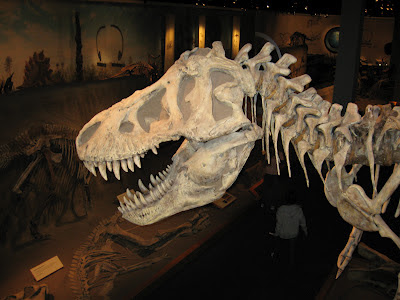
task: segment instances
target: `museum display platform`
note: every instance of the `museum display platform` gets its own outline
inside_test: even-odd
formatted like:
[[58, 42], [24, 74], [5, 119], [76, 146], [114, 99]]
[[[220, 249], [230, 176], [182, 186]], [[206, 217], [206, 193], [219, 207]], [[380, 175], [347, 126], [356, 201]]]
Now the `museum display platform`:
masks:
[[[250, 208], [256, 205], [255, 197], [246, 189], [239, 185], [233, 186], [230, 191], [237, 199], [222, 209], [212, 204], [204, 207], [183, 212], [155, 224], [142, 227], [130, 223], [120, 218], [120, 213], [115, 213], [116, 207], [116, 196], [119, 186], [119, 182], [109, 185], [105, 188], [95, 180], [96, 188], [93, 189], [93, 202], [98, 197], [109, 201], [97, 201], [88, 217], [79, 221], [48, 229], [48, 238], [43, 240], [24, 244], [15, 250], [1, 249], [1, 267], [0, 293], [2, 297], [13, 294], [21, 290], [26, 286], [44, 284], [48, 286], [50, 294], [56, 299], [72, 299], [77, 296], [89, 292], [91, 297], [103, 297], [107, 295], [112, 299], [125, 299], [134, 297], [155, 284], [186, 259], [212, 240], [219, 236], [238, 218]], [[107, 260], [107, 256], [96, 262], [101, 276], [97, 277], [91, 273], [93, 269], [80, 265], [78, 256], [82, 254], [82, 249], [86, 247], [88, 252], [105, 248], [117, 255], [123, 255], [123, 259]], [[59, 256], [64, 267], [36, 283], [30, 269], [55, 256]], [[132, 235], [140, 245], [123, 245], [123, 242], [117, 243], [115, 236], [107, 239], [116, 226]], [[110, 229], [102, 241], [90, 239], [108, 225]], [[75, 277], [71, 269], [75, 269], [79, 273], [86, 272], [87, 278], [70, 278]], [[84, 284], [89, 284], [90, 288], [85, 288], [78, 283], [77, 279], [86, 280]], [[107, 262], [113, 265], [115, 269], [111, 270], [105, 267]], [[113, 228], [106, 221], [114, 218]], [[93, 246], [97, 241], [100, 246]]]
[[[371, 263], [366, 260], [359, 257], [353, 257], [350, 263], [338, 279], [335, 279], [337, 268], [333, 268], [315, 299], [320, 300], [349, 299], [381, 300], [390, 300], [394, 298], [388, 295], [390, 283], [391, 284], [391, 288], [390, 292], [393, 293], [397, 287], [397, 275], [392, 273], [389, 277], [385, 272], [381, 272], [380, 277], [373, 274], [367, 275], [367, 271], [373, 271], [374, 267], [371, 267]], [[364, 280], [357, 280], [354, 278], [357, 272], [365, 272], [365, 276]]]
[[[49, 238], [39, 241], [23, 244], [14, 250], [1, 249], [0, 296], [12, 295], [30, 285], [46, 284], [55, 299], [73, 299], [86, 291], [77, 282], [78, 277], [71, 272], [82, 260], [82, 249], [90, 251], [105, 250], [113, 252], [114, 260], [105, 256], [87, 268], [80, 267], [87, 275], [83, 280], [90, 284], [89, 293], [93, 299], [108, 297], [112, 299], [156, 299], [162, 297], [182, 299], [191, 294], [191, 300], [214, 296], [239, 297], [243, 299], [264, 299], [268, 297], [313, 299], [325, 295], [321, 299], [333, 299], [340, 294], [383, 295], [380, 291], [368, 285], [349, 280], [347, 270], [335, 281], [337, 257], [345, 244], [351, 229], [324, 198], [322, 183], [317, 181], [317, 174], [309, 173], [314, 180], [309, 189], [301, 190], [303, 207], [309, 229], [309, 238], [301, 240], [295, 270], [287, 270], [284, 265], [271, 259], [271, 249], [275, 242], [267, 233], [273, 221], [272, 215], [266, 216], [251, 189], [254, 184], [242, 184], [252, 175], [246, 172], [257, 168], [248, 168], [228, 192], [237, 198], [222, 210], [213, 204], [184, 212], [152, 225], [140, 227], [121, 219], [116, 211], [117, 195], [123, 190], [121, 182], [115, 180], [105, 183], [98, 178], [93, 179], [91, 190], [93, 206], [87, 217], [77, 222], [66, 222], [61, 226], [53, 226], [41, 232]], [[36, 283], [30, 269], [57, 255], [64, 267]], [[367, 263], [354, 256], [347, 269], [360, 266], [360, 262], [367, 268]], [[125, 236], [125, 242], [119, 238], [118, 227], [122, 229]], [[297, 181], [300, 187], [304, 184], [304, 179], [299, 177]], [[251, 181], [255, 183], [260, 182], [254, 177]], [[285, 187], [276, 185], [277, 190]]]

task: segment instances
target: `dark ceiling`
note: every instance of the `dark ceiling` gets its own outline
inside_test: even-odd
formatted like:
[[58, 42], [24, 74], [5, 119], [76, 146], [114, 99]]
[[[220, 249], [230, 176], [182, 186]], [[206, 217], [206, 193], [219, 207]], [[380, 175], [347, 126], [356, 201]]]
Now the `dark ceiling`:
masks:
[[[292, 13], [322, 14], [331, 14], [340, 15], [341, 5], [342, 0], [170, 0], [167, 2], [171, 2], [189, 4], [206, 7], [208, 6], [234, 8], [241, 9], [270, 10], [279, 12]], [[390, 17], [394, 16], [394, 10], [395, 2], [400, 0], [365, 0], [365, 15], [369, 16], [384, 17]]]

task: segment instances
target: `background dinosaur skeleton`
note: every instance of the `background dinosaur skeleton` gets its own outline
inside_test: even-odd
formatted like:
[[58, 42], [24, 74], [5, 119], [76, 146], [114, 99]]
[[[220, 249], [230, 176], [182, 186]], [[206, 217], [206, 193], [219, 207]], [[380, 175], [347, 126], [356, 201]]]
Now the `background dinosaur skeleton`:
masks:
[[[0, 242], [6, 242], [8, 237], [13, 246], [31, 242], [32, 236], [36, 241], [44, 238], [39, 229], [41, 225], [53, 221], [57, 224], [61, 224], [63, 216], [70, 210], [76, 220], [86, 216], [90, 201], [90, 195], [88, 187], [91, 175], [80, 162], [77, 156], [74, 139], [78, 131], [66, 126], [53, 124], [34, 125], [17, 135], [15, 139], [6, 144], [0, 145], [0, 170], [21, 169], [16, 163], [21, 163], [24, 170], [10, 188], [12, 195], [10, 202], [0, 215], [0, 224], [4, 231], [0, 235]], [[12, 173], [8, 172], [3, 175], [13, 179]], [[78, 190], [82, 192], [79, 198], [74, 196]], [[31, 232], [27, 241], [25, 236], [29, 230]]]
[[[134, 164], [140, 168], [140, 159], [150, 148], [155, 154], [161, 142], [178, 139], [183, 135], [186, 139], [173, 158], [173, 163], [156, 176], [151, 176], [148, 189], [140, 180], [138, 185], [141, 192], [128, 193], [124, 203], [120, 203], [119, 209], [125, 219], [141, 225], [150, 224], [180, 211], [207, 204], [220, 197], [235, 180], [257, 139], [263, 138], [263, 148], [270, 164], [269, 142], [272, 138], [278, 172], [279, 168], [278, 140], [281, 140], [290, 176], [289, 145], [293, 146], [302, 167], [308, 186], [309, 182], [305, 161], [306, 154], [325, 183], [325, 193], [330, 204], [337, 208], [342, 218], [354, 227], [347, 244], [338, 259], [338, 276], [348, 263], [363, 231], [376, 231], [383, 237], [389, 237], [400, 249], [400, 239], [389, 227], [381, 217], [400, 182], [400, 152], [398, 148], [400, 141], [400, 109], [389, 106], [368, 106], [363, 117], [354, 103], [349, 103], [342, 117], [342, 105], [328, 103], [319, 96], [314, 88], [304, 89], [312, 80], [307, 74], [289, 80], [289, 66], [297, 61], [295, 57], [285, 54], [275, 63], [271, 62], [272, 45], [268, 42], [255, 57], [249, 58], [250, 44], [245, 45], [234, 60], [226, 59], [221, 42], [214, 42], [212, 49], [196, 49], [183, 53], [180, 58], [159, 81], [123, 100], [109, 109], [100, 113], [84, 126], [77, 138], [78, 155], [94, 175], [96, 166], [103, 177], [107, 180], [107, 169], [119, 179], [120, 169], [134, 171]], [[353, 183], [362, 165], [369, 166], [373, 192], [370, 198], [361, 186]], [[394, 164], [393, 173], [379, 192], [377, 187], [380, 166], [390, 166]], [[243, 97], [250, 97], [251, 115], [248, 119], [242, 109]], [[259, 97], [263, 109], [261, 126], [257, 125], [256, 110]], [[324, 162], [333, 162], [335, 166], [324, 175], [322, 171]], [[400, 214], [400, 205], [395, 213], [396, 217]], [[400, 299], [399, 289], [394, 298]], [[345, 166], [353, 166], [348, 172]], [[246, 100], [244, 110], [248, 111]]]

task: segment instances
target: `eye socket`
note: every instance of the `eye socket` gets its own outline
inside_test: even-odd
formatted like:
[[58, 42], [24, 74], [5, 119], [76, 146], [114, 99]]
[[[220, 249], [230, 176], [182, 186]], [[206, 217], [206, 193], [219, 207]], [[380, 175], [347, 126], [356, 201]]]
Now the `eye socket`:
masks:
[[[150, 132], [150, 124], [155, 121], [166, 118], [168, 114], [163, 107], [161, 101], [166, 91], [166, 88], [161, 88], [153, 91], [146, 97], [148, 97], [143, 105], [138, 109], [137, 114], [137, 119], [139, 124], [145, 132]], [[130, 130], [130, 125], [124, 125], [124, 130]]]
[[179, 85], [179, 87], [177, 99], [179, 109], [181, 112], [185, 121], [188, 120], [191, 114], [191, 108], [190, 97], [186, 97], [191, 93], [195, 86], [195, 80], [192, 76], [186, 75], [182, 80]]
[[211, 78], [213, 92], [212, 97], [212, 113], [215, 121], [219, 121], [232, 116], [233, 112], [232, 108], [229, 104], [219, 100], [216, 96], [215, 91], [218, 87], [226, 83], [233, 82], [236, 80], [229, 74], [221, 71], [213, 71], [210, 76]]

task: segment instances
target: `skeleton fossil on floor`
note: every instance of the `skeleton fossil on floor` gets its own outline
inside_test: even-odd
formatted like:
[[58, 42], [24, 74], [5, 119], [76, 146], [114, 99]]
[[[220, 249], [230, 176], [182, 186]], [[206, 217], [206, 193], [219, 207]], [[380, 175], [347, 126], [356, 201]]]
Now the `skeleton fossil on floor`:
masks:
[[[118, 276], [139, 270], [150, 266], [168, 258], [168, 255], [154, 256], [150, 258], [150, 255], [161, 249], [178, 237], [188, 235], [194, 234], [203, 229], [208, 225], [208, 213], [204, 212], [195, 213], [191, 219], [181, 225], [158, 232], [153, 236], [146, 238], [129, 230], [121, 228], [120, 225], [123, 221], [119, 213], [101, 222], [93, 231], [89, 236], [87, 241], [76, 251], [73, 257], [69, 274], [72, 289], [79, 299], [89, 299], [94, 296], [99, 296], [107, 298], [113, 287]], [[138, 260], [133, 253], [137, 253], [142, 259]]]
[[[338, 276], [348, 263], [363, 231], [376, 231], [383, 237], [389, 237], [400, 248], [400, 240], [381, 217], [393, 193], [400, 183], [400, 150], [400, 109], [387, 106], [368, 106], [362, 118], [355, 103], [349, 103], [345, 115], [341, 116], [342, 106], [324, 101], [313, 88], [304, 89], [312, 80], [307, 74], [288, 80], [290, 65], [296, 62], [296, 57], [286, 54], [275, 63], [271, 62], [272, 45], [268, 42], [255, 57], [249, 58], [250, 44], [244, 45], [234, 60], [227, 59], [221, 42], [214, 42], [212, 49], [194, 49], [183, 53], [179, 59], [160, 80], [100, 113], [84, 126], [77, 138], [78, 155], [92, 173], [96, 175], [96, 166], [103, 178], [107, 179], [107, 169], [119, 179], [121, 167], [125, 172], [141, 167], [140, 160], [150, 148], [156, 154], [160, 143], [185, 137], [184, 142], [172, 158], [173, 164], [152, 179], [148, 189], [140, 180], [138, 184], [141, 192], [131, 193], [119, 207], [123, 218], [140, 225], [150, 224], [181, 211], [204, 205], [220, 198], [236, 179], [254, 146], [255, 140], [262, 139], [267, 158], [270, 164], [269, 144], [272, 139], [277, 158], [279, 135], [281, 139], [290, 177], [289, 146], [293, 146], [302, 167], [308, 186], [308, 177], [305, 161], [306, 154], [324, 182], [327, 199], [339, 212], [343, 219], [354, 226], [348, 242], [338, 261]], [[362, 165], [369, 166], [374, 194], [369, 198], [361, 186], [353, 183]], [[393, 173], [380, 191], [376, 189], [381, 165], [388, 166], [394, 165]], [[247, 118], [242, 107], [245, 97], [251, 97], [251, 118]], [[255, 119], [258, 100], [262, 102], [262, 125], [258, 126]], [[333, 162], [334, 166], [324, 177], [322, 169], [323, 162]], [[344, 166], [353, 166], [349, 173]], [[395, 298], [400, 299], [399, 289]], [[278, 172], [280, 162], [276, 160]], [[396, 216], [400, 213], [399, 207]]]
[[[66, 213], [69, 209], [77, 220], [86, 215], [90, 199], [88, 185], [91, 175], [80, 162], [76, 154], [75, 143], [75, 138], [78, 132], [68, 127], [52, 124], [32, 125], [28, 130], [17, 135], [15, 139], [0, 147], [0, 168], [8, 174], [9, 168], [24, 169], [12, 188], [12, 202], [5, 216], [0, 219], [2, 229], [11, 227], [16, 231], [15, 236], [7, 237], [12, 240], [20, 238], [28, 228], [34, 240], [40, 240], [46, 237], [39, 230], [40, 225], [54, 219], [58, 225]], [[74, 201], [75, 191], [82, 189], [82, 197], [77, 197], [84, 202], [79, 204], [79, 209]], [[11, 226], [8, 222], [20, 222]], [[5, 217], [14, 215], [19, 217]]]

